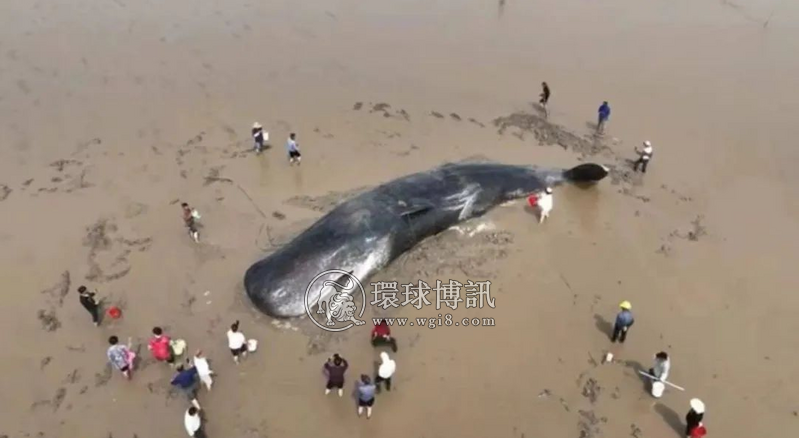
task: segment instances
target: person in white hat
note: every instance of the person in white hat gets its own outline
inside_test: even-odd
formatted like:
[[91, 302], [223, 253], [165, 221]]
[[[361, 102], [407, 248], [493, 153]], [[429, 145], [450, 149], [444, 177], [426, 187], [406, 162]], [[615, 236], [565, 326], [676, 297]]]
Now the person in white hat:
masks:
[[705, 406], [703, 402], [698, 398], [690, 399], [690, 404], [691, 408], [686, 416], [686, 432], [685, 430], [686, 437], [690, 438], [694, 429], [702, 425], [703, 418], [705, 410]]
[[551, 187], [547, 187], [544, 192], [545, 193], [540, 194], [537, 201], [537, 205], [539, 209], [539, 223], [542, 223], [549, 215], [553, 207], [553, 191]]
[[254, 149], [256, 153], [260, 153], [263, 149], [265, 140], [269, 139], [268, 138], [268, 133], [264, 133], [261, 123], [255, 122], [252, 129], [252, 136], [254, 140]]
[[634, 164], [634, 171], [638, 171], [639, 166], [641, 167], [642, 173], [646, 173], [647, 167], [652, 157], [653, 153], [653, 148], [650, 141], [646, 140], [643, 144], [643, 149], [635, 149], [639, 156], [638, 160]]
[[381, 390], [381, 383], [385, 382], [387, 391], [391, 391], [391, 379], [396, 370], [396, 362], [390, 358], [387, 352], [380, 352], [381, 361], [375, 381], [376, 388], [378, 392]]

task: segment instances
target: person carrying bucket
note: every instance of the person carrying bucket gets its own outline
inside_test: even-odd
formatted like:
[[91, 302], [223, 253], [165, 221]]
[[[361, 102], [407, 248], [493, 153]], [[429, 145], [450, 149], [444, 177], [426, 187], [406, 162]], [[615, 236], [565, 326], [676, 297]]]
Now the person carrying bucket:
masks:
[[705, 404], [699, 399], [695, 398], [690, 400], [690, 406], [691, 408], [686, 415], [686, 427], [685, 434], [687, 438], [700, 438], [707, 434], [702, 422], [705, 410]]
[[553, 206], [553, 191], [551, 187], [547, 187], [544, 192], [537, 195], [531, 195], [528, 200], [530, 207], [539, 209], [539, 223], [541, 223], [548, 218]]
[[657, 398], [661, 397], [665, 389], [665, 385], [664, 383], [668, 377], [670, 369], [670, 358], [666, 352], [661, 351], [655, 355], [655, 361], [653, 367], [648, 370], [649, 375], [657, 379], [652, 382], [652, 395]]
[[623, 301], [620, 305], [621, 310], [616, 317], [614, 328], [611, 340], [615, 343], [618, 339], [621, 344], [625, 342], [628, 330], [634, 323], [634, 318], [631, 309], [631, 303], [628, 301]]

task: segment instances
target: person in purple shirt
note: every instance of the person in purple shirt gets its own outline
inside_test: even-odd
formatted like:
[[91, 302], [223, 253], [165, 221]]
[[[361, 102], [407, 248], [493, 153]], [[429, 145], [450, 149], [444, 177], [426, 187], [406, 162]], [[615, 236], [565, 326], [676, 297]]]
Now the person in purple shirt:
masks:
[[174, 377], [170, 383], [185, 393], [192, 405], [199, 409], [201, 409], [196, 397], [199, 386], [198, 373], [196, 367], [192, 366], [187, 369], [181, 364], [177, 369], [178, 373]]
[[339, 397], [343, 397], [343, 389], [345, 381], [345, 373], [348, 368], [348, 362], [338, 354], [334, 354], [332, 358], [329, 358], [324, 367], [328, 379], [325, 392], [325, 395], [329, 394], [333, 388], [337, 388]]
[[607, 101], [603, 101], [602, 105], [598, 108], [598, 120], [596, 132], [599, 133], [604, 133], [604, 127], [610, 116], [611, 112], [610, 106]]

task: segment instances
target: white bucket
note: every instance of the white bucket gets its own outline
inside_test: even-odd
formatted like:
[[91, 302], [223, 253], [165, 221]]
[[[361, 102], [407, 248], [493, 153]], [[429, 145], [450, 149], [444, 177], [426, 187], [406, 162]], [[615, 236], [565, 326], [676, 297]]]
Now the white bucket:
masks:
[[258, 341], [254, 339], [251, 339], [247, 341], [247, 346], [248, 352], [254, 352], [258, 349], [257, 348]]
[[660, 398], [662, 396], [665, 389], [665, 384], [659, 381], [654, 381], [652, 384], [652, 396], [656, 398]]
[[613, 358], [614, 357], [612, 353], [608, 352], [605, 357], [604, 363], [608, 363], [612, 362]]

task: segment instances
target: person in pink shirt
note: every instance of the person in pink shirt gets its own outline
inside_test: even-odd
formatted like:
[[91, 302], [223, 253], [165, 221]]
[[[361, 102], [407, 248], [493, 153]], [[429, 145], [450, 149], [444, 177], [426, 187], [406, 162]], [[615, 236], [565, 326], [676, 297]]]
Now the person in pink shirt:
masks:
[[153, 358], [160, 362], [165, 362], [173, 366], [174, 364], [174, 354], [170, 345], [170, 338], [166, 335], [164, 335], [162, 329], [159, 327], [154, 327], [152, 331], [154, 336], [149, 340], [148, 348], [152, 354]]

